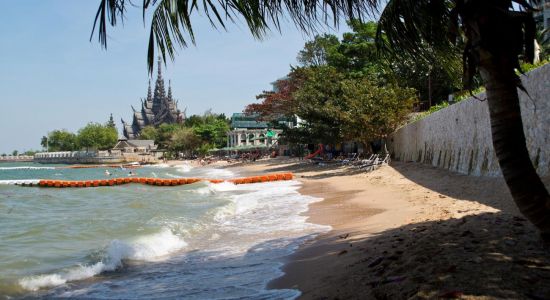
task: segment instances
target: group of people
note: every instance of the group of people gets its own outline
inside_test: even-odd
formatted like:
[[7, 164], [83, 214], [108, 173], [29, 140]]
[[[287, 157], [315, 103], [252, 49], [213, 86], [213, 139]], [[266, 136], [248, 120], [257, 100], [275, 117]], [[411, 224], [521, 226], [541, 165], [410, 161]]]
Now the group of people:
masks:
[[[112, 175], [111, 171], [110, 173], [109, 170], [106, 169], [104, 173], [107, 176], [112, 176]], [[134, 176], [137, 174], [135, 173], [134, 172], [130, 170], [127, 176]], [[121, 167], [122, 170], [126, 170], [125, 169]]]

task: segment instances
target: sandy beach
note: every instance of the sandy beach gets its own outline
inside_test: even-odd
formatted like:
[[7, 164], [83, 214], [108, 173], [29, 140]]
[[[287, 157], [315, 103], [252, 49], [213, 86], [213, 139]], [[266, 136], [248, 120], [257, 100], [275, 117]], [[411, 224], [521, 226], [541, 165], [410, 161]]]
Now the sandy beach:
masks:
[[309, 222], [330, 225], [333, 230], [304, 245], [289, 258], [283, 269], [286, 275], [271, 282], [269, 288], [295, 288], [302, 292], [301, 299], [423, 299], [446, 298], [473, 299], [550, 299], [550, 256], [541, 243], [535, 230], [519, 213], [502, 178], [471, 177], [414, 163], [395, 162], [371, 172], [366, 172], [339, 165], [321, 166], [298, 160], [271, 159], [248, 164], [232, 165], [253, 172], [269, 172], [292, 171], [303, 184], [301, 193], [321, 198], [325, 201], [312, 204], [307, 214]]

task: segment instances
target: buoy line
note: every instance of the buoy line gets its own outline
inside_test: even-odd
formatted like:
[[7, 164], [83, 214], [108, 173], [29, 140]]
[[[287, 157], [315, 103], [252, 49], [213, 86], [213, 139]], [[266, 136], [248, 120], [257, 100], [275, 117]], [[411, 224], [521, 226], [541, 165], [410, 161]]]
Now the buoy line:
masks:
[[27, 186], [54, 187], [55, 188], [81, 188], [88, 187], [111, 186], [135, 183], [158, 186], [175, 186], [195, 183], [201, 181], [207, 181], [215, 184], [225, 182], [230, 182], [236, 184], [246, 184], [266, 182], [292, 180], [294, 175], [291, 173], [278, 173], [276, 174], [270, 174], [232, 179], [217, 179], [195, 178], [185, 178], [165, 179], [157, 178], [135, 177], [116, 178], [93, 180], [51, 180], [45, 179], [23, 180], [4, 180], [0, 181], [0, 184]]

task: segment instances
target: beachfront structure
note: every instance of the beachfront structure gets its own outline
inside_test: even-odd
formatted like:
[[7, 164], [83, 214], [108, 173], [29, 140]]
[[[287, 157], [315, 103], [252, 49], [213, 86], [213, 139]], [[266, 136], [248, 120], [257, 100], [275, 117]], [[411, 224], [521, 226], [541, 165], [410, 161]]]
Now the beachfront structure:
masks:
[[123, 138], [118, 140], [117, 144], [113, 147], [112, 151], [119, 151], [123, 153], [148, 153], [152, 151], [157, 150], [157, 146], [154, 142], [154, 140], [130, 140]]
[[257, 115], [249, 115], [241, 113], [234, 113], [231, 118], [231, 130], [227, 134], [227, 144], [228, 148], [250, 146], [267, 146], [267, 147], [275, 145], [282, 131], [281, 129], [270, 129], [267, 122], [259, 121]]
[[169, 82], [168, 92], [166, 93], [161, 67], [161, 62], [159, 56], [158, 65], [158, 73], [154, 88], [154, 92], [152, 92], [150, 80], [149, 83], [148, 90], [146, 99], [141, 99], [141, 110], [136, 110], [132, 105], [133, 115], [133, 119], [131, 124], [130, 124], [121, 119], [123, 126], [123, 134], [126, 139], [133, 140], [138, 138], [142, 129], [146, 126], [154, 126], [156, 127], [164, 123], [172, 124], [175, 123], [183, 123], [185, 120], [185, 112], [181, 112], [177, 107], [178, 101], [173, 99], [170, 81]]
[[535, 1], [530, 1], [530, 2], [538, 11], [534, 11], [534, 17], [536, 21], [541, 23], [545, 29], [546, 29], [550, 28], [550, 0], [541, 0], [543, 1], [538, 1], [538, 3], [533, 2]]

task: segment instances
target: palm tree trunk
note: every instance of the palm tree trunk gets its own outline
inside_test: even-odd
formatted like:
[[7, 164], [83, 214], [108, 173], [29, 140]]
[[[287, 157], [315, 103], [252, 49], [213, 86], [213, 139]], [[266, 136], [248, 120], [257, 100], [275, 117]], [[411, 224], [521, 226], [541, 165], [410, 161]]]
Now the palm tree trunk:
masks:
[[505, 55], [496, 57], [480, 51], [480, 73], [485, 83], [490, 116], [493, 145], [503, 176], [510, 190], [512, 196], [521, 213], [529, 219], [540, 231], [545, 240], [550, 239], [550, 196], [532, 164], [526, 144], [521, 115], [517, 86], [517, 78], [515, 74], [513, 61]]

